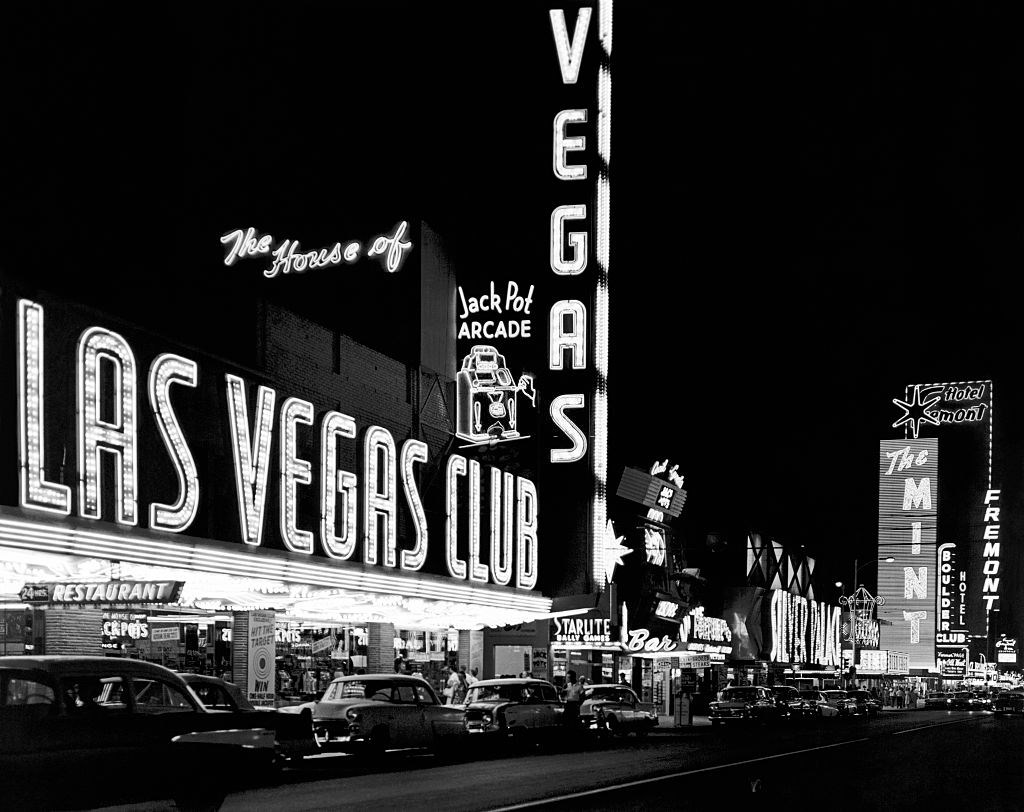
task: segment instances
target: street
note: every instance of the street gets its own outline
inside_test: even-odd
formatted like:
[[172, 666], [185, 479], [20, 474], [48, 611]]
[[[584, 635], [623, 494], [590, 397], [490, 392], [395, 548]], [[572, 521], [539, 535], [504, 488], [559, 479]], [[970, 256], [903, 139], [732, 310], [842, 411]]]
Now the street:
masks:
[[[1024, 719], [996, 717], [988, 713], [920, 711], [904, 713], [884, 712], [877, 719], [733, 729], [663, 729], [645, 739], [628, 738], [606, 747], [483, 758], [464, 756], [449, 764], [427, 754], [389, 753], [381, 764], [366, 765], [346, 756], [316, 757], [298, 768], [285, 770], [271, 786], [230, 794], [219, 808], [224, 812], [248, 810], [309, 810], [330, 808], [483, 810], [544, 809], [696, 809], [724, 803], [726, 809], [742, 803], [756, 803], [759, 809], [794, 809], [801, 805], [817, 805], [830, 810], [943, 809], [979, 804], [993, 812], [1024, 809], [1024, 775], [1020, 772]], [[169, 803], [144, 805], [145, 810], [174, 809]]]

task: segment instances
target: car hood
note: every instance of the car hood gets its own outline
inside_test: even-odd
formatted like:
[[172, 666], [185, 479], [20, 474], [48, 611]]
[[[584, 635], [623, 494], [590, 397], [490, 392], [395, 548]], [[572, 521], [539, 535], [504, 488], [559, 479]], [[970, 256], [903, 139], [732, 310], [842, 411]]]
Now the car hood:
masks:
[[464, 706], [468, 710], [482, 710], [491, 711], [506, 707], [515, 704], [519, 704], [510, 700], [504, 699], [498, 699], [494, 700], [482, 700], [473, 702]]

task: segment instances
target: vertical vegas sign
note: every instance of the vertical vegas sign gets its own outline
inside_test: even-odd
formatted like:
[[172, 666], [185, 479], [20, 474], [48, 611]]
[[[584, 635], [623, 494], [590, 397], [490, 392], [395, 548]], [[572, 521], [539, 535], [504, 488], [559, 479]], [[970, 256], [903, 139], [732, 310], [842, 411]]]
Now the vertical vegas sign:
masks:
[[938, 441], [934, 439], [888, 440], [880, 442], [879, 465], [879, 552], [895, 561], [879, 563], [878, 594], [886, 600], [879, 608], [879, 618], [891, 622], [892, 630], [886, 634], [888, 647], [908, 652], [910, 668], [932, 669], [935, 665], [936, 597], [935, 593], [937, 552], [936, 547], [938, 500]]
[[583, 568], [551, 567], [548, 572], [562, 581], [543, 584], [546, 590], [567, 592], [600, 591], [606, 583], [608, 370], [612, 1], [604, 2], [524, 10], [530, 36], [543, 33], [537, 64], [521, 72], [536, 103], [526, 114], [527, 130], [546, 143], [547, 166], [521, 166], [523, 176], [535, 182], [547, 229], [535, 229], [524, 250], [513, 256], [500, 256], [481, 266], [458, 267], [456, 342], [458, 376], [456, 430], [459, 453], [487, 461], [512, 456], [522, 468], [538, 467], [539, 490], [582, 508], [546, 512], [546, 533], [554, 538], [575, 540], [571, 558], [585, 563]]

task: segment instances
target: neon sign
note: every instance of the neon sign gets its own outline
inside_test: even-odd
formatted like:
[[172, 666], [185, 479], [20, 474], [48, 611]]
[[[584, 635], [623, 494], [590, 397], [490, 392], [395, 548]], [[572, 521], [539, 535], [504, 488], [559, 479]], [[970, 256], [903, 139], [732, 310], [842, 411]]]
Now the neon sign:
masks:
[[612, 640], [610, 620], [606, 618], [554, 618], [555, 629], [554, 640], [559, 643], [601, 643], [610, 644]]
[[937, 646], [960, 645], [967, 643], [966, 613], [967, 572], [956, 566], [957, 545], [953, 543], [945, 543], [938, 546], [938, 599], [936, 633], [935, 638]]
[[[564, 369], [564, 353], [569, 350], [571, 370], [587, 368], [589, 347], [593, 344], [594, 385], [591, 404], [581, 391], [552, 396], [549, 408], [552, 421], [570, 442], [569, 448], [551, 448], [550, 462], [565, 465], [586, 460], [589, 434], [593, 439], [591, 474], [595, 481], [590, 538], [601, 539], [607, 518], [607, 454], [609, 273], [611, 98], [612, 1], [599, 3], [598, 42], [602, 52], [597, 64], [597, 152], [596, 205], [590, 212], [585, 202], [556, 205], [550, 214], [549, 251], [551, 271], [562, 278], [583, 275], [590, 264], [588, 237], [586, 229], [573, 230], [570, 224], [585, 223], [590, 216], [594, 217], [595, 290], [593, 296], [593, 336], [589, 335], [587, 312], [583, 299], [563, 299], [550, 306], [548, 368], [554, 372]], [[576, 129], [591, 119], [587, 108], [572, 107], [559, 110], [553, 119], [552, 172], [555, 179], [568, 184], [587, 180], [590, 173], [586, 164], [570, 163], [569, 154], [587, 149], [586, 139]], [[592, 14], [591, 7], [580, 7], [570, 37], [564, 9], [549, 9], [549, 19], [563, 87], [577, 84], [584, 56]], [[605, 564], [600, 544], [593, 544], [591, 571], [594, 585], [603, 583]], [[591, 407], [592, 433], [582, 429], [569, 413]]]
[[988, 489], [984, 499], [985, 509], [983, 538], [985, 542], [983, 553], [983, 570], [984, 580], [982, 597], [986, 604], [986, 613], [992, 612], [994, 606], [999, 600], [1000, 543], [999, 538], [1000, 525], [999, 521], [1000, 507], [996, 504], [1000, 497], [1000, 490]]
[[901, 440], [881, 441], [879, 456], [879, 551], [894, 561], [879, 562], [879, 593], [886, 603], [879, 607], [879, 618], [892, 622], [894, 629], [886, 632], [886, 644], [907, 647], [912, 668], [934, 668], [937, 593], [932, 590], [936, 583], [936, 526], [938, 486], [938, 441], [932, 438], [909, 442]]
[[[294, 396], [279, 402], [275, 388], [260, 384], [252, 401], [244, 378], [226, 373], [223, 394], [230, 437], [241, 542], [250, 547], [264, 547], [266, 505], [271, 493], [271, 446], [278, 433], [279, 540], [286, 550], [308, 557], [318, 553], [339, 562], [359, 556], [364, 564], [416, 572], [426, 563], [430, 535], [415, 472], [429, 458], [426, 444], [411, 437], [399, 446], [386, 428], [367, 426], [360, 445], [363, 466], [359, 472], [340, 470], [336, 454], [340, 442], [357, 440], [357, 426], [352, 416], [329, 410], [320, 415], [317, 433], [314, 404]], [[102, 520], [101, 458], [111, 461], [115, 492], [113, 522], [136, 527], [140, 515], [149, 518], [151, 530], [175, 534], [187, 528], [195, 516], [202, 491], [189, 443], [167, 394], [172, 383], [184, 384], [186, 394], [196, 391], [198, 364], [180, 356], [158, 355], [149, 368], [149, 404], [177, 476], [179, 498], [172, 504], [139, 505], [137, 452], [140, 408], [136, 382], [142, 374], [129, 343], [120, 334], [90, 326], [80, 336], [76, 361], [77, 380], [79, 485], [77, 491], [78, 517]], [[490, 489], [481, 488], [480, 463], [467, 464], [456, 454], [449, 459], [447, 485], [448, 513], [444, 543], [450, 576], [479, 583], [509, 584], [514, 574], [516, 588], [533, 589], [537, 579], [538, 497], [532, 481], [490, 467]], [[71, 515], [72, 488], [47, 481], [44, 462], [44, 315], [42, 306], [23, 299], [19, 303], [19, 394], [20, 506], [28, 510]], [[319, 497], [320, 521], [314, 528], [302, 528], [299, 490], [310, 489]], [[308, 432], [320, 441], [318, 466], [298, 455], [298, 432]], [[468, 503], [468, 566], [463, 554], [456, 505]], [[398, 543], [398, 514], [402, 500], [409, 512], [412, 534]], [[486, 564], [481, 539], [481, 517], [489, 504], [490, 557]], [[468, 484], [469, 500], [458, 498]]]
[[26, 584], [21, 591], [22, 600], [30, 602], [47, 602], [53, 604], [130, 603], [174, 603], [178, 601], [184, 582], [178, 581], [126, 581], [86, 583], [65, 583], [57, 582], [37, 584]]
[[456, 435], [472, 444], [492, 444], [527, 438], [518, 430], [519, 412], [519, 393], [523, 394], [533, 406], [536, 398], [532, 377], [522, 374], [516, 382], [506, 364], [505, 357], [490, 345], [476, 345], [464, 358], [456, 379], [457, 399], [457, 420]]
[[[364, 247], [359, 241], [337, 242], [331, 247], [310, 251], [302, 251], [298, 240], [284, 239], [275, 248], [273, 238], [271, 234], [260, 235], [255, 228], [237, 229], [221, 235], [220, 243], [229, 247], [223, 263], [230, 268], [237, 260], [252, 257], [273, 256], [272, 264], [262, 272], [265, 277], [272, 278], [282, 274], [297, 273], [355, 263], [363, 256]], [[364, 254], [368, 257], [380, 257], [380, 261], [386, 272], [393, 273], [399, 271], [413, 243], [404, 239], [408, 228], [408, 221], [401, 221], [388, 233], [375, 236], [368, 241], [369, 247]]]
[[[457, 338], [470, 340], [508, 338], [531, 338], [531, 322], [530, 318], [510, 319], [495, 319], [494, 316], [517, 314], [528, 317], [533, 302], [534, 286], [530, 285], [528, 291], [521, 295], [518, 283], [509, 280], [502, 295], [497, 292], [493, 280], [489, 284], [489, 292], [482, 293], [477, 296], [467, 296], [461, 285], [457, 289], [461, 311], [458, 317], [460, 321]], [[477, 314], [489, 314], [490, 318], [482, 321], [478, 318], [469, 318]]]
[[841, 609], [781, 590], [772, 590], [770, 602], [770, 626], [772, 642], [770, 656], [771, 662], [802, 663], [835, 666], [841, 664]]

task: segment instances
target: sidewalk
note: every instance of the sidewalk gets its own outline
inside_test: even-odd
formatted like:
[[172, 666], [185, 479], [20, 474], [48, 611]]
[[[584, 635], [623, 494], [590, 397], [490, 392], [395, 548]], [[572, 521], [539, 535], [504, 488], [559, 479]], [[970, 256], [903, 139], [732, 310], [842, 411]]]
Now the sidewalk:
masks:
[[651, 733], [677, 733], [702, 727], [712, 727], [709, 718], [705, 715], [694, 715], [692, 719], [692, 725], [688, 725], [676, 726], [676, 718], [672, 715], [659, 715], [658, 719], [659, 721], [658, 726], [652, 729]]

